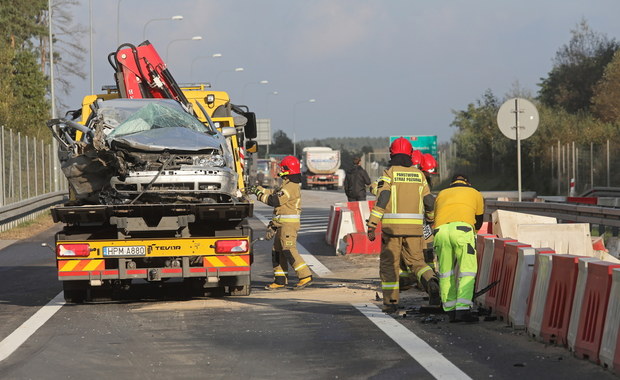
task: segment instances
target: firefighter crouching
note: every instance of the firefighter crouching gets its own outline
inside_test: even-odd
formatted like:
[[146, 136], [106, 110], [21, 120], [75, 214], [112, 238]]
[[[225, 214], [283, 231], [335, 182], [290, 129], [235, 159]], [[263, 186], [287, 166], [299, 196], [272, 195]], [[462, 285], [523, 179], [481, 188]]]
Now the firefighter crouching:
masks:
[[430, 225], [433, 221], [434, 200], [425, 177], [421, 171], [413, 166], [411, 161], [412, 147], [410, 142], [402, 137], [395, 140], [390, 147], [390, 167], [385, 170], [378, 183], [377, 200], [368, 220], [368, 238], [373, 242], [378, 222], [382, 222], [382, 248], [380, 256], [380, 273], [383, 295], [383, 311], [387, 313], [394, 313], [398, 311], [399, 293], [399, 277], [401, 258], [404, 262], [416, 275], [424, 289], [438, 299], [439, 294], [439, 286], [433, 271], [425, 262], [422, 251], [424, 247], [423, 226], [425, 218]]
[[288, 263], [295, 271], [299, 281], [293, 289], [297, 290], [302, 289], [312, 284], [312, 273], [298, 251], [296, 245], [297, 235], [300, 228], [301, 202], [301, 184], [300, 163], [298, 159], [292, 156], [285, 156], [280, 163], [280, 171], [278, 175], [283, 178], [282, 184], [275, 189], [266, 189], [260, 186], [251, 186], [247, 192], [256, 195], [258, 200], [274, 208], [272, 220], [267, 227], [266, 239], [275, 238], [272, 250], [272, 259], [274, 274], [274, 282], [264, 288], [270, 290], [284, 289], [288, 282]]

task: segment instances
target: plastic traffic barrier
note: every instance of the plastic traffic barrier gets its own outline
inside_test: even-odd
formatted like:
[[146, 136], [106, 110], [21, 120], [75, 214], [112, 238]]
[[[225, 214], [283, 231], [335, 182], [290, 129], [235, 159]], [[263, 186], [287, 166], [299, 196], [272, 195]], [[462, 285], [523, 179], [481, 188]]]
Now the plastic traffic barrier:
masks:
[[588, 268], [590, 263], [599, 261], [599, 259], [591, 257], [586, 257], [578, 259], [578, 272], [577, 283], [574, 294], [573, 303], [571, 310], [571, 317], [567, 334], [567, 341], [569, 350], [574, 352], [574, 348], [577, 337], [579, 322], [581, 314], [581, 308], [588, 278]]
[[[479, 291], [485, 287], [489, 285], [489, 275], [495, 247], [495, 242], [496, 238], [490, 238], [484, 240], [484, 246], [483, 255], [478, 268], [476, 280], [476, 291]], [[488, 292], [478, 297], [475, 301], [479, 306], [483, 306], [485, 302]]]
[[476, 237], [476, 254], [478, 271], [476, 273], [476, 282], [478, 285], [479, 281], [480, 271], [483, 255], [484, 257], [485, 241], [488, 239], [493, 239], [497, 237], [496, 235], [484, 233], [478, 233]]
[[551, 276], [552, 264], [555, 254], [537, 254], [535, 261], [535, 282], [532, 283], [533, 288], [528, 299], [528, 314], [526, 314], [526, 330], [528, 335], [536, 339], [540, 340], [540, 333], [542, 326], [542, 321], [544, 312], [544, 308], [548, 292], [548, 288]]
[[544, 308], [544, 312], [540, 334], [541, 339], [545, 342], [567, 346], [567, 335], [578, 274], [578, 264], [579, 256], [569, 255], [556, 255], [553, 260], [549, 287]]
[[377, 254], [381, 252], [381, 229], [377, 228], [376, 232], [376, 236], [375, 240], [371, 242], [368, 238], [366, 233], [362, 232], [359, 232], [347, 234], [344, 238], [346, 245], [345, 254]]
[[484, 306], [494, 311], [499, 288], [502, 280], [502, 268], [504, 259], [505, 245], [510, 242], [516, 242], [516, 239], [506, 238], [499, 238], [494, 240], [494, 249], [488, 279], [488, 284], [491, 284], [499, 279], [499, 284], [495, 286], [487, 292], [484, 302]]
[[603, 335], [599, 357], [602, 365], [608, 368], [612, 368], [616, 373], [620, 373], [620, 269], [615, 268], [612, 274], [612, 284], [610, 289], [609, 300], [605, 322], [605, 326], [603, 330]]
[[495, 305], [491, 306], [497, 316], [501, 319], [507, 321], [510, 308], [518, 260], [518, 252], [519, 248], [531, 247], [529, 246], [531, 245], [518, 242], [509, 242], [505, 244], [503, 263], [500, 274], [500, 283], [497, 285], [498, 289]]
[[354, 215], [352, 211], [346, 208], [342, 208], [338, 214], [337, 227], [337, 231], [335, 236], [335, 240], [336, 252], [345, 252], [346, 248], [344, 248], [344, 237], [348, 234], [356, 232], [354, 222]]
[[513, 328], [520, 329], [525, 328], [525, 315], [527, 308], [527, 298], [530, 291], [534, 266], [535, 253], [535, 249], [531, 247], [522, 247], [518, 249], [517, 262], [509, 313], [508, 314], [508, 322]]
[[328, 219], [328, 226], [326, 232], [326, 243], [332, 246], [336, 245], [338, 229], [339, 228], [340, 214], [342, 208], [346, 208], [346, 203], [337, 203], [329, 207], [330, 211]]
[[620, 264], [600, 261], [594, 261], [589, 264], [588, 269], [588, 277], [586, 284], [577, 331], [577, 335], [574, 348], [575, 356], [599, 363], [599, 352], [601, 344], [612, 280], [612, 272], [614, 268], [620, 268]]

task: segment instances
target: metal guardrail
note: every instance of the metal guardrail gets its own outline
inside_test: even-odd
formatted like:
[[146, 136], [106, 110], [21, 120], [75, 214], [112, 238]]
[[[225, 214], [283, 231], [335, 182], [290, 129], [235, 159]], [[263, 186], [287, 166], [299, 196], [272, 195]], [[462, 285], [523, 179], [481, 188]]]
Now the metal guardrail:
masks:
[[63, 190], [61, 191], [48, 193], [8, 205], [0, 207], [0, 231], [5, 231], [25, 221], [33, 219], [40, 214], [44, 212], [52, 206], [58, 204], [63, 203], [67, 198], [67, 192]]
[[565, 221], [595, 224], [614, 227], [620, 227], [620, 208], [614, 208], [568, 203], [538, 202], [512, 202], [489, 200], [485, 200], [485, 207], [488, 214], [498, 209], [544, 216], [554, 217], [561, 221]]

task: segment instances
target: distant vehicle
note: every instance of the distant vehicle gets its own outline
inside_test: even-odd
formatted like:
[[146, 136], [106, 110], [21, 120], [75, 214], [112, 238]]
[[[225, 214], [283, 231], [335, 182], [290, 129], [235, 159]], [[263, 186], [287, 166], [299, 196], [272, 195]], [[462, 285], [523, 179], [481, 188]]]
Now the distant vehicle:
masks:
[[269, 188], [274, 188], [277, 180], [277, 161], [273, 158], [268, 159], [260, 159], [256, 160], [256, 171], [254, 179], [254, 183], [257, 185]]
[[305, 147], [302, 152], [302, 186], [307, 189], [317, 188], [336, 189], [338, 186], [338, 176], [336, 173], [340, 166], [340, 151], [327, 147]]

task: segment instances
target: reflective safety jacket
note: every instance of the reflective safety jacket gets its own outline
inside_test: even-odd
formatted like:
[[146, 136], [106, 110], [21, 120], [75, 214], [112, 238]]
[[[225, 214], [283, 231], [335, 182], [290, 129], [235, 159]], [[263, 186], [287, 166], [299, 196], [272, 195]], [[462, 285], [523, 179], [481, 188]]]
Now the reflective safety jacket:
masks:
[[372, 210], [367, 224], [369, 228], [376, 228], [380, 221], [382, 225], [382, 231], [390, 235], [401, 236], [423, 236], [423, 220], [432, 223], [434, 216], [434, 198], [431, 194], [427, 181], [422, 171], [414, 167], [392, 166], [386, 169], [378, 181], [377, 200]]
[[270, 206], [274, 207], [272, 222], [277, 226], [282, 226], [283, 223], [300, 223], [301, 207], [301, 184], [293, 182], [285, 178], [280, 186], [275, 189], [266, 189], [259, 187], [261, 194], [257, 195], [258, 200]]

